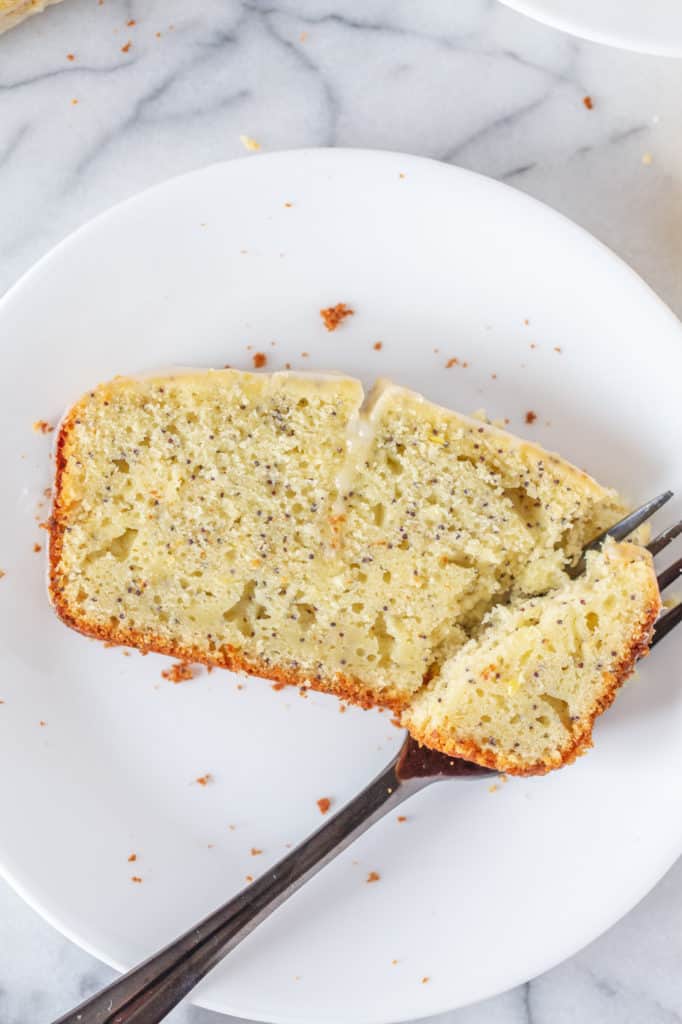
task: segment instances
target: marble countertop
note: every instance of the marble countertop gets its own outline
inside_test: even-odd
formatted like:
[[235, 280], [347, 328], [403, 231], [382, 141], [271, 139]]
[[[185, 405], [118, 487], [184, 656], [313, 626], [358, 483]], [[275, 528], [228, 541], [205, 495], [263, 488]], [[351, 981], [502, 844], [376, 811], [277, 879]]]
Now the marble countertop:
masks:
[[[239, 135], [255, 137], [265, 150], [325, 145], [385, 148], [432, 156], [499, 178], [547, 202], [588, 229], [633, 265], [679, 316], [682, 312], [682, 142], [682, 62], [628, 54], [578, 41], [523, 18], [488, 0], [202, 0], [67, 0], [0, 39], [0, 293], [57, 241], [104, 208], [156, 182], [213, 161], [247, 156]], [[544, 976], [492, 1000], [438, 1018], [448, 1024], [612, 1024], [671, 1024], [682, 1021], [682, 864], [678, 864], [640, 906], [590, 947]], [[52, 930], [0, 882], [0, 1020], [5, 1024], [31, 1024], [52, 1019], [109, 979], [112, 973]], [[220, 1024], [218, 1015], [182, 1007], [169, 1018], [177, 1024]]]

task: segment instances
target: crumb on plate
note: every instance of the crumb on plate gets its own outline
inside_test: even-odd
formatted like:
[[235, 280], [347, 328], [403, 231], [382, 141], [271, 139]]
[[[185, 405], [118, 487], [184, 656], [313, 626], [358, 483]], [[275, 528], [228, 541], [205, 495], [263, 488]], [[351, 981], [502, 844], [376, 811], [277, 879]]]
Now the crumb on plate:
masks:
[[134, 883], [138, 883], [136, 884], [142, 883], [142, 879], [140, 876], [134, 875], [132, 875], [130, 880]]
[[340, 323], [348, 317], [354, 315], [354, 310], [349, 307], [343, 301], [335, 305], [320, 310], [320, 315], [327, 331], [332, 332], [336, 330]]
[[33, 430], [38, 433], [47, 434], [53, 432], [54, 427], [49, 424], [46, 420], [41, 419], [33, 423]]
[[317, 805], [320, 811], [320, 813], [325, 814], [329, 811], [331, 804], [331, 800], [327, 797], [322, 797], [317, 800]]
[[538, 417], [536, 413], [532, 410], [528, 410], [525, 414], [525, 424], [532, 424], [536, 421]]
[[260, 352], [256, 352], [252, 357], [253, 365], [255, 369], [260, 369], [266, 366], [267, 362], [267, 354]]
[[594, 103], [590, 95], [585, 95], [583, 98], [583, 103], [586, 109], [591, 110], [594, 108]]
[[121, 52], [127, 54], [130, 50], [132, 45], [132, 41], [130, 39], [128, 42], [121, 47]]
[[137, 854], [133, 852], [127, 858], [128, 862], [135, 862], [137, 859]]
[[263, 852], [263, 850], [255, 847], [251, 847], [250, 854], [253, 856], [261, 855]]
[[186, 662], [179, 662], [166, 669], [161, 672], [162, 677], [176, 684], [193, 679], [195, 675], [195, 671], [191, 664]]
[[459, 359], [456, 357], [452, 357], [448, 359], [445, 365], [446, 368], [451, 368], [454, 366], [459, 365]]
[[201, 786], [206, 786], [212, 781], [212, 777], [210, 773], [203, 774], [205, 775], [197, 777], [195, 781]]
[[246, 150], [253, 152], [260, 150], [261, 148], [260, 144], [256, 140], [249, 136], [245, 134], [241, 134], [239, 137], [240, 141]]
[[36, 553], [42, 551], [42, 545], [36, 542], [33, 546], [33, 552]]
[[376, 882], [380, 880], [380, 874], [375, 871], [370, 871], [366, 880], [367, 884]]
[[383, 347], [383, 343], [380, 341], [378, 341], [374, 343], [373, 348], [375, 351], [380, 351]]

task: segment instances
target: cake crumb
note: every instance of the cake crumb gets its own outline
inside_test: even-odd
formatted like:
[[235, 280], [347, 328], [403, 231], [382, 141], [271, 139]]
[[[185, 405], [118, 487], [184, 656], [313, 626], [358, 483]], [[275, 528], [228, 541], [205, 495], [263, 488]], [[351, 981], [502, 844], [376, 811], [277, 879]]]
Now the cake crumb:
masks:
[[300, 353], [300, 354], [302, 358], [308, 358], [309, 356], [309, 352], [305, 351], [304, 351]]
[[591, 95], [585, 95], [583, 98], [583, 103], [586, 109], [591, 110], [593, 109], [594, 105]]
[[497, 792], [499, 790], [499, 786], [497, 784], [493, 784], [488, 787], [488, 792], [491, 793]]
[[554, 351], [559, 354], [563, 353], [562, 352], [562, 348], [559, 346], [554, 346], [553, 351]]
[[193, 679], [195, 675], [192, 665], [186, 662], [179, 662], [166, 669], [161, 672], [162, 677], [176, 684]]
[[293, 203], [289, 202], [285, 202], [284, 205], [285, 208], [291, 208], [293, 207]]
[[402, 172], [400, 172], [399, 175], [399, 179], [405, 180], [404, 179], [406, 178], [406, 174]]
[[41, 727], [45, 727], [47, 726], [47, 722], [44, 720], [40, 720], [39, 722], [39, 726]]
[[380, 874], [375, 871], [370, 871], [366, 880], [367, 884], [376, 882], [380, 880]]
[[525, 318], [523, 322], [524, 326], [529, 326], [530, 322], [530, 320]]
[[407, 817], [403, 815], [399, 815], [396, 820], [400, 823], [402, 823], [406, 821], [407, 819]]
[[256, 140], [249, 136], [245, 134], [241, 134], [239, 137], [240, 141], [246, 150], [253, 152], [260, 150], [261, 148], [260, 144]]
[[383, 343], [380, 341], [378, 341], [374, 343], [373, 348], [375, 351], [380, 351], [383, 347]]
[[33, 430], [38, 433], [47, 434], [53, 432], [54, 427], [49, 424], [46, 420], [40, 420], [33, 422]]
[[341, 322], [348, 317], [354, 315], [354, 310], [348, 307], [346, 303], [342, 302], [332, 306], [320, 310], [320, 316], [322, 317], [325, 328], [330, 332], [335, 331]]
[[42, 551], [42, 545], [36, 542], [33, 546], [33, 552], [36, 553]]
[[132, 41], [129, 40], [128, 42], [121, 47], [121, 52], [127, 54], [130, 50], [132, 45]]
[[260, 352], [256, 352], [252, 357], [253, 364], [255, 369], [260, 369], [266, 366], [267, 362], [267, 354]]
[[250, 883], [254, 881], [254, 876], [249, 874], [245, 876], [245, 878], [246, 882]]
[[457, 357], [453, 357], [448, 359], [445, 365], [447, 369], [451, 368], [454, 366], [459, 365], [459, 360]]
[[530, 410], [525, 413], [525, 424], [532, 424], [538, 419], [537, 415], [534, 411]]
[[397, 959], [393, 959], [391, 962], [392, 965], [394, 966], [398, 964], [398, 960]]
[[650, 152], [645, 152], [642, 156], [641, 160], [642, 164], [646, 166], [650, 166], [653, 162], [653, 158]]
[[135, 862], [137, 859], [137, 854], [133, 852], [127, 858], [128, 862]]
[[127, 21], [127, 25], [128, 27], [132, 27], [136, 25], [137, 23], [135, 19], [131, 19]]
[[421, 978], [421, 983], [424, 984], [428, 983], [430, 980], [429, 976], [425, 976]]
[[130, 878], [131, 882], [139, 884], [142, 883], [142, 879], [140, 876], [134, 875]]
[[255, 847], [251, 847], [250, 854], [253, 856], [261, 855], [263, 852], [263, 850]]
[[72, 53], [70, 53], [66, 55], [66, 59], [70, 61], [71, 62], [75, 61], [75, 55]]
[[73, 105], [77, 105], [79, 102], [80, 101], [76, 98], [72, 98], [71, 103]]
[[302, 44], [306, 42], [308, 38], [308, 34], [306, 31], [302, 31], [299, 36], [299, 40]]
[[321, 814], [326, 814], [329, 810], [331, 805], [331, 801], [329, 797], [324, 797], [317, 800], [317, 805], [319, 809]]
[[341, 714], [345, 713], [347, 709], [346, 705], [342, 704], [340, 704], [338, 710]]
[[212, 781], [212, 777], [210, 773], [203, 774], [205, 775], [197, 777], [195, 781], [201, 786], [205, 787]]
[[271, 683], [271, 688], [276, 691], [280, 691], [285, 688], [288, 684], [283, 681], [278, 681], [272, 684]]
[[6, 571], [1, 569], [0, 570], [0, 579], [1, 579], [6, 575]]

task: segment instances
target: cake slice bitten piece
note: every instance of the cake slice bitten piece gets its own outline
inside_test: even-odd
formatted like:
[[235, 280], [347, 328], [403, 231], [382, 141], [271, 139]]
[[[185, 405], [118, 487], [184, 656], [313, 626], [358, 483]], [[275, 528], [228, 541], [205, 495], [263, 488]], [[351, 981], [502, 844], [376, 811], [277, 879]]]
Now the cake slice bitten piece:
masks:
[[594, 718], [608, 708], [639, 657], [646, 654], [661, 603], [651, 556], [640, 546], [608, 540], [600, 551], [588, 554], [585, 575], [566, 582], [548, 595], [516, 600], [506, 606], [497, 606], [483, 621], [480, 632], [451, 657], [403, 715], [403, 723], [420, 743], [449, 755], [464, 758], [513, 775], [541, 774], [574, 760], [590, 747]]

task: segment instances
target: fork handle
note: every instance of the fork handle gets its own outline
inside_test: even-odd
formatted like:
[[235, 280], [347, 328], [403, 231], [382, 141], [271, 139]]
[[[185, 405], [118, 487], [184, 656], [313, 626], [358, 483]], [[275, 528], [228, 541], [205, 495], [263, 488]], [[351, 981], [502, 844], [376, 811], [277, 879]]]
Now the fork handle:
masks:
[[57, 1020], [52, 1024], [157, 1024], [190, 992], [203, 977], [280, 905], [375, 822], [433, 780], [428, 778], [401, 780], [396, 773], [398, 756], [362, 791], [327, 822], [253, 883], [220, 908], [163, 949]]

